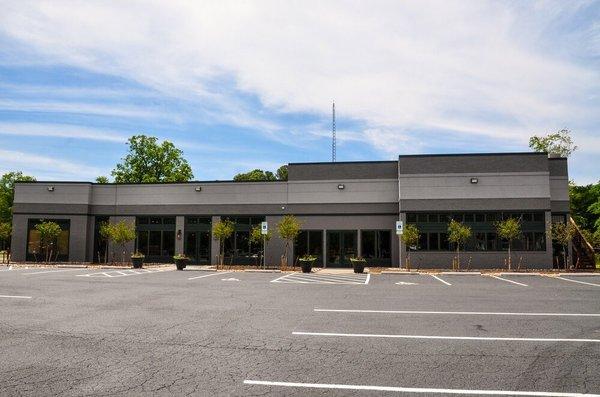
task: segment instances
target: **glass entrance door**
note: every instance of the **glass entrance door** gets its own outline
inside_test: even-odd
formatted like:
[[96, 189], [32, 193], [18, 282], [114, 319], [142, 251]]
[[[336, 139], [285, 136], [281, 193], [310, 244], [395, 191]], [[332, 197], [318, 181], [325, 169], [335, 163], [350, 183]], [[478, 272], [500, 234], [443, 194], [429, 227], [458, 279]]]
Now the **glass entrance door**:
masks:
[[332, 267], [351, 267], [350, 258], [357, 256], [357, 231], [328, 231], [326, 236], [327, 242], [327, 266]]
[[184, 249], [185, 255], [191, 258], [191, 264], [210, 264], [210, 232], [206, 231], [189, 231], [185, 233]]

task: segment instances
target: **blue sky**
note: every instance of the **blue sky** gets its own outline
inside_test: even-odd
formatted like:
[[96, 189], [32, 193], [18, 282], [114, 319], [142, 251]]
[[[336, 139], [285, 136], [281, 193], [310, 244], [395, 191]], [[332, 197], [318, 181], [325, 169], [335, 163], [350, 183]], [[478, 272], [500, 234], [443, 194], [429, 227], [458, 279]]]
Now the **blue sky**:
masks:
[[286, 162], [330, 161], [331, 101], [336, 100], [339, 161], [395, 159], [398, 154], [526, 151], [529, 136], [570, 128], [580, 149], [570, 159], [571, 178], [582, 184], [600, 180], [600, 2], [588, 1], [494, 1], [254, 2], [216, 2], [1, 1], [0, 26], [0, 171], [21, 170], [40, 179], [92, 180], [99, 175], [107, 175], [126, 151], [126, 138], [139, 132], [172, 141], [183, 150], [198, 180], [229, 179], [237, 172], [258, 168], [274, 170]]

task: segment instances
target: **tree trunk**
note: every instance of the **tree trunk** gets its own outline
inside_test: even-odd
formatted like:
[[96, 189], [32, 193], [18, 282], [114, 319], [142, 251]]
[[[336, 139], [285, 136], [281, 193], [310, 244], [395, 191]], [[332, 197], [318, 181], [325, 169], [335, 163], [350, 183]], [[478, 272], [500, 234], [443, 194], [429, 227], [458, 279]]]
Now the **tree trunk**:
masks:
[[511, 268], [511, 244], [509, 241], [508, 254], [508, 269], [510, 272]]
[[457, 270], [460, 270], [460, 248], [458, 243], [457, 246]]

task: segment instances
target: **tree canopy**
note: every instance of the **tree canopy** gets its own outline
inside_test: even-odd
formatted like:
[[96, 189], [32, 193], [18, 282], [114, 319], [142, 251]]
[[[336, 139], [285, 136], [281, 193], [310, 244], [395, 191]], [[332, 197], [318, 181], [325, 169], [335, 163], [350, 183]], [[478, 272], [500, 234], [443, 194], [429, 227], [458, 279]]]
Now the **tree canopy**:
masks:
[[236, 174], [233, 179], [235, 181], [276, 181], [278, 180], [283, 181], [287, 180], [288, 174], [287, 165], [283, 165], [274, 173], [270, 171], [266, 171], [259, 169], [255, 169], [249, 172]]
[[[569, 194], [571, 215], [590, 243], [596, 246], [600, 245], [600, 181], [595, 184], [577, 186], [574, 182], [569, 182]], [[594, 235], [597, 236], [591, 239], [589, 238]]]
[[529, 145], [535, 152], [545, 152], [559, 155], [562, 157], [568, 157], [577, 149], [570, 135], [570, 130], [566, 129], [562, 129], [554, 133], [543, 136], [532, 136], [529, 140]]
[[129, 152], [116, 167], [111, 173], [116, 183], [145, 183], [168, 182], [182, 182], [192, 180], [194, 177], [190, 166], [186, 159], [183, 158], [183, 152], [168, 141], [164, 141], [159, 144], [158, 138], [144, 135], [135, 135], [128, 139]]
[[14, 199], [14, 186], [16, 182], [23, 181], [35, 181], [35, 177], [28, 176], [19, 171], [14, 172], [9, 172], [4, 174], [0, 179], [0, 221], [12, 223], [12, 210]]

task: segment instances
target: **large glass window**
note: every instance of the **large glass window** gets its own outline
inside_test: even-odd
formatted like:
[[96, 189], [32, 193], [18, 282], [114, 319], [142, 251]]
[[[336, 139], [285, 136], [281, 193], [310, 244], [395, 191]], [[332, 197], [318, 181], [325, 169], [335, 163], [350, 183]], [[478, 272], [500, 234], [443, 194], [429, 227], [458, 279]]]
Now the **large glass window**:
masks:
[[367, 259], [368, 263], [372, 265], [380, 265], [389, 264], [391, 261], [391, 230], [363, 230], [361, 233], [361, 254], [363, 258]]
[[148, 217], [138, 217], [136, 221], [137, 236], [136, 241], [136, 251], [143, 253], [147, 257], [146, 261], [161, 262], [171, 262], [175, 252], [175, 217], [169, 217], [152, 216]]
[[416, 224], [420, 232], [418, 250], [453, 250], [455, 247], [447, 241], [447, 224], [451, 218], [461, 222], [471, 227], [472, 235], [463, 249], [467, 251], [493, 251], [508, 250], [508, 241], [499, 239], [496, 233], [495, 222], [512, 217], [521, 220], [522, 235], [511, 242], [511, 248], [516, 251], [544, 251], [546, 246], [545, 227], [544, 221], [546, 213], [539, 211], [537, 212], [471, 212], [447, 214], [443, 213], [406, 213], [406, 219], [408, 224]]
[[[60, 219], [29, 219], [28, 222], [26, 260], [31, 261], [44, 261], [47, 253], [51, 261], [69, 261], [69, 255], [70, 220]], [[36, 225], [45, 221], [49, 221], [57, 223], [61, 229], [59, 236], [55, 239], [45, 244], [41, 240], [39, 232], [35, 228]]]
[[318, 264], [322, 262], [323, 248], [323, 232], [320, 230], [302, 230], [299, 234], [295, 242], [294, 247], [294, 252], [296, 259], [306, 255], [311, 255], [317, 257], [316, 263]]
[[262, 248], [261, 244], [251, 244], [250, 237], [251, 230], [265, 220], [265, 216], [243, 216], [241, 217], [226, 217], [222, 218], [234, 222], [234, 233], [224, 242], [224, 246], [226, 261], [232, 264], [237, 264], [241, 265], [248, 264], [258, 264], [259, 256]]

